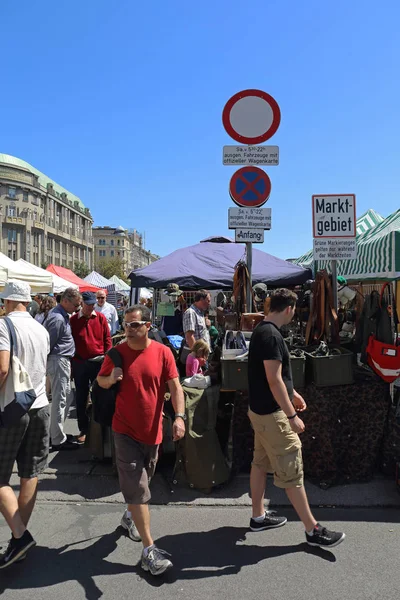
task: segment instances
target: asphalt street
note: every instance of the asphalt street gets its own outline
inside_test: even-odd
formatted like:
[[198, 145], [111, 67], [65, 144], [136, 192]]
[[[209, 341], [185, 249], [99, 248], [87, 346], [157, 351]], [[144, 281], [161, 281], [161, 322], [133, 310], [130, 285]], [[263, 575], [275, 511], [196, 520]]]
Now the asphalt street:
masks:
[[[329, 551], [311, 548], [305, 544], [302, 526], [288, 508], [285, 512], [290, 521], [284, 528], [256, 533], [248, 531], [249, 507], [156, 506], [152, 508], [152, 531], [158, 545], [172, 554], [174, 569], [159, 579], [143, 572], [139, 565], [141, 544], [130, 541], [119, 526], [123, 506], [112, 504], [40, 502], [36, 507], [30, 528], [38, 544], [22, 562], [0, 572], [0, 596], [7, 600], [27, 600], [34, 597], [42, 600], [153, 599], [181, 599], [227, 598], [231, 600], [247, 598], [268, 598], [272, 600], [344, 600], [392, 600], [400, 598], [400, 510], [392, 508], [380, 509], [316, 509], [317, 518], [331, 528], [345, 531], [347, 536], [343, 544]], [[2, 520], [0, 527], [0, 546], [6, 545], [10, 533]]]

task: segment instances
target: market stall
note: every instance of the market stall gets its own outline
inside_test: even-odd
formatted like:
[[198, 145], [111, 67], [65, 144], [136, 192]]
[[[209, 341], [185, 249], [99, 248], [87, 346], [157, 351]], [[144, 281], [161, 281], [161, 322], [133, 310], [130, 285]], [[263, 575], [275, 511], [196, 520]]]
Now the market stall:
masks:
[[117, 307], [117, 295], [116, 284], [110, 280], [107, 279], [100, 274], [95, 271], [93, 271], [83, 279], [84, 281], [99, 288], [106, 290], [107, 294], [107, 302]]
[[16, 263], [20, 264], [26, 271], [28, 273], [35, 274], [42, 274], [48, 276], [50, 272], [52, 278], [53, 284], [53, 294], [59, 294], [69, 287], [72, 287], [78, 289], [78, 286], [62, 278], [57, 275], [39, 267], [28, 262], [23, 259], [19, 259]]
[[14, 261], [9, 258], [0, 252], [0, 290], [2, 290], [7, 280], [12, 279], [20, 280], [29, 283], [32, 294], [45, 294], [53, 292], [53, 279], [50, 273], [44, 271], [38, 272], [30, 268], [29, 263]]
[[[233, 242], [230, 238], [223, 236], [215, 236], [206, 239], [195, 245], [177, 250], [146, 267], [131, 272], [129, 276], [132, 288], [148, 287], [157, 288], [166, 288], [169, 283], [177, 283], [182, 290], [195, 290], [203, 287], [209, 290], [216, 289], [226, 290], [231, 289], [236, 265], [244, 256], [244, 246]], [[256, 249], [253, 249], [252, 284], [261, 282], [271, 286], [290, 286], [302, 284], [311, 277], [311, 271]]]
[[45, 270], [56, 275], [69, 282], [74, 284], [78, 287], [80, 292], [88, 291], [97, 292], [100, 288], [98, 286], [92, 285], [77, 276], [70, 270], [64, 267], [58, 266], [51, 264]]
[[[295, 287], [299, 297], [297, 317], [284, 333], [291, 352], [295, 386], [304, 396], [308, 405], [304, 418], [306, 430], [302, 437], [306, 475], [324, 486], [351, 481], [364, 481], [371, 478], [378, 464], [385, 464], [387, 472], [393, 473], [393, 465], [400, 460], [400, 426], [396, 420], [390, 386], [366, 365], [361, 363], [355, 336], [358, 321], [361, 317], [365, 298], [355, 290], [340, 295], [341, 302], [339, 312], [333, 306], [332, 282], [327, 271], [319, 272], [315, 282], [309, 286], [310, 272], [255, 250], [253, 260], [253, 284], [263, 283], [266, 291], [273, 287]], [[247, 365], [246, 350], [254, 328], [262, 315], [231, 314], [224, 309], [224, 320], [218, 326], [220, 335], [217, 349], [220, 355], [216, 365], [212, 364], [215, 385], [219, 385], [218, 421], [216, 427], [231, 473], [249, 469], [253, 450], [253, 435], [248, 416]], [[215, 238], [173, 253], [152, 265], [130, 274], [132, 286], [149, 285], [155, 288], [165, 288], [172, 281], [184, 290], [201, 288], [227, 290], [224, 302], [229, 304], [236, 285], [243, 248], [225, 238]], [[393, 245], [397, 235], [392, 228], [397, 218], [386, 220], [386, 230], [381, 220], [372, 227], [372, 215], [358, 221], [360, 243], [370, 242], [368, 251], [361, 248], [359, 254], [370, 274], [383, 273], [397, 278], [400, 269], [395, 262], [397, 253]], [[380, 271], [374, 270], [371, 260], [378, 248], [383, 248], [387, 265]], [[385, 296], [385, 311], [389, 301], [394, 310], [393, 295]], [[258, 290], [255, 295], [262, 304], [263, 296]], [[193, 464], [197, 455], [184, 458]], [[343, 279], [340, 289], [349, 289]], [[192, 472], [189, 479], [195, 480]]]
[[121, 293], [126, 294], [128, 295], [130, 291], [130, 285], [129, 285], [117, 276], [113, 275], [110, 279], [111, 282], [115, 283], [116, 286], [116, 290]]

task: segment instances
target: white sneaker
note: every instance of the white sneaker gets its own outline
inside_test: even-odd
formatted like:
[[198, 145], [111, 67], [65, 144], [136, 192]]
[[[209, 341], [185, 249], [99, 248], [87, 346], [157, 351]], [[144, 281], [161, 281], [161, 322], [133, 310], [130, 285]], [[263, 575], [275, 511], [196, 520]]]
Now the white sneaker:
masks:
[[126, 510], [121, 520], [121, 527], [122, 527], [128, 532], [128, 536], [131, 540], [139, 542], [141, 541], [141, 538], [139, 533], [132, 519], [128, 517], [127, 513], [128, 511]]
[[153, 546], [148, 552], [146, 557], [143, 550], [142, 554], [141, 563], [141, 567], [146, 571], [150, 571], [151, 575], [157, 576], [162, 574], [171, 569], [173, 565], [171, 561], [165, 557], [170, 555], [165, 551]]

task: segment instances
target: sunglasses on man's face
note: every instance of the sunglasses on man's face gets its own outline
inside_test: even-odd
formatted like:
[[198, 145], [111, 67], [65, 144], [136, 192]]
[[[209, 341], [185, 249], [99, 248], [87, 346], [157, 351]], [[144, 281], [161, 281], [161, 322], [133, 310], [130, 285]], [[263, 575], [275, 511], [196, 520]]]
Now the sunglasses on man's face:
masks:
[[136, 329], [147, 323], [147, 321], [133, 321], [129, 322], [123, 322], [123, 326], [127, 328], [131, 328]]

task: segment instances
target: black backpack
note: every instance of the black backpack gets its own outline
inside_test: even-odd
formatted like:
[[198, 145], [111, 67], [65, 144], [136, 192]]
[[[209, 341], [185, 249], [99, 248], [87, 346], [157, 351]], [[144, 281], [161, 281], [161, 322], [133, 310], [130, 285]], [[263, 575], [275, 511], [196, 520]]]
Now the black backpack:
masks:
[[[114, 413], [115, 412], [116, 398], [119, 386], [119, 382], [115, 384], [108, 389], [105, 389], [99, 386], [97, 379], [92, 383], [91, 396], [93, 408], [93, 412], [92, 413], [94, 421], [103, 426], [111, 426]], [[116, 348], [111, 348], [107, 354], [114, 364], [115, 367], [123, 368], [122, 357]]]

